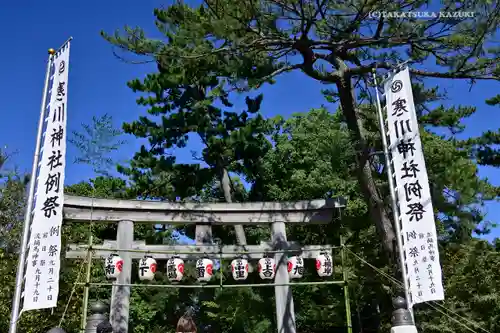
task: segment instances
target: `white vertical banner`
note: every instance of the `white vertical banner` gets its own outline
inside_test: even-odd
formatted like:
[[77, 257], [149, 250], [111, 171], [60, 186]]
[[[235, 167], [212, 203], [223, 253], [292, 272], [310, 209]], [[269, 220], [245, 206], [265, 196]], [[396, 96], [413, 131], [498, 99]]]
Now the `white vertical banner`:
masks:
[[391, 154], [394, 168], [396, 193], [399, 206], [399, 217], [401, 221], [401, 228], [403, 240], [403, 245], [406, 261], [407, 276], [412, 305], [424, 302], [444, 299], [444, 292], [442, 282], [442, 272], [440, 264], [434, 214], [428, 178], [413, 97], [410, 76], [408, 66], [405, 69], [393, 75], [384, 85], [390, 142], [389, 150]]
[[31, 226], [24, 290], [23, 311], [56, 307], [59, 289], [61, 242], [64, 196], [64, 184], [66, 160], [66, 140], [68, 77], [70, 40], [53, 56], [53, 63], [50, 80], [48, 112], [45, 120], [46, 124], [45, 135], [42, 142], [42, 156], [40, 161]]

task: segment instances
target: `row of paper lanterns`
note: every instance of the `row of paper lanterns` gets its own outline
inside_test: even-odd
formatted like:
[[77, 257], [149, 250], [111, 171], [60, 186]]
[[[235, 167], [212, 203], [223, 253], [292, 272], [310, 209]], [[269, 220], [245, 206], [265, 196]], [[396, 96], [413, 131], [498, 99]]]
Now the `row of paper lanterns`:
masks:
[[[173, 282], [178, 282], [182, 280], [184, 276], [184, 261], [177, 257], [172, 257], [167, 261], [166, 270], [168, 279]], [[157, 269], [157, 261], [151, 256], [145, 256], [139, 263], [138, 274], [140, 280], [153, 280]], [[122, 271], [123, 265], [123, 259], [117, 254], [111, 254], [105, 261], [105, 274], [108, 279], [116, 279]], [[196, 272], [197, 280], [201, 282], [206, 282], [210, 281], [213, 275], [213, 270], [214, 264], [212, 260], [207, 258], [196, 260]], [[316, 259], [316, 268], [317, 274], [321, 277], [327, 277], [332, 275], [333, 271], [333, 262], [330, 254], [326, 252], [321, 252]], [[261, 279], [267, 280], [274, 279], [276, 271], [276, 264], [273, 258], [265, 257], [258, 260], [258, 272]], [[249, 274], [249, 265], [248, 260], [241, 258], [237, 258], [231, 261], [231, 267], [232, 275], [234, 280], [246, 280]], [[288, 257], [288, 274], [291, 279], [301, 278], [304, 273], [304, 261], [302, 257], [298, 256]]]

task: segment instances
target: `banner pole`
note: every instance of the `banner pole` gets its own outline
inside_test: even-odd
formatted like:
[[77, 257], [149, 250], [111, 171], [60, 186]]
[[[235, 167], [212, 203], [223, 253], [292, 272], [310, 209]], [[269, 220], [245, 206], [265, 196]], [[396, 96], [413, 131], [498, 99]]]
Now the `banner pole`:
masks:
[[407, 308], [411, 313], [413, 318], [413, 314], [409, 289], [409, 285], [406, 274], [404, 253], [402, 241], [401, 226], [400, 228], [397, 203], [392, 172], [387, 140], [387, 135], [385, 129], [383, 114], [380, 96], [379, 94], [376, 74], [374, 71], [373, 78], [376, 92], [377, 112], [378, 110], [379, 125], [382, 138], [382, 142], [385, 162], [388, 178], [388, 183], [390, 191], [393, 215], [394, 225], [398, 250], [400, 266], [403, 281], [405, 297], [407, 304]]
[[16, 278], [15, 292], [12, 304], [12, 311], [9, 329], [9, 333], [17, 333], [17, 325], [20, 315], [20, 308], [23, 282], [24, 280], [24, 276], [26, 257], [28, 246], [34, 197], [36, 179], [40, 153], [41, 142], [43, 134], [43, 126], [45, 118], [48, 87], [50, 79], [50, 71], [54, 55], [56, 51], [53, 48], [48, 50], [49, 55], [46, 72], [43, 91], [37, 135], [30, 182], [28, 196], [27, 204], [25, 212], [23, 231]]

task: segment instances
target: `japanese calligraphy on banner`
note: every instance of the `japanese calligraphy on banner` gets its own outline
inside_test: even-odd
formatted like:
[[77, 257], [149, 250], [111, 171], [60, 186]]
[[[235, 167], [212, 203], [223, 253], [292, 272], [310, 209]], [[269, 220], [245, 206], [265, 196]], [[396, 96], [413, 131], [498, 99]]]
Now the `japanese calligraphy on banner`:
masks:
[[444, 299], [444, 292], [442, 284], [442, 275], [437, 244], [437, 234], [428, 178], [416, 115], [409, 72], [408, 67], [392, 76], [386, 83], [384, 87], [386, 98], [387, 112], [390, 141], [390, 147], [394, 169], [397, 198], [399, 205], [399, 215], [401, 222], [401, 226], [406, 262], [407, 274], [412, 304]]
[[31, 228], [25, 280], [23, 311], [56, 307], [58, 298], [61, 242], [61, 230], [63, 215], [66, 146], [67, 92], [70, 43], [69, 41], [53, 56], [49, 90], [49, 103], [47, 107], [46, 128], [42, 146], [42, 155], [39, 167]]

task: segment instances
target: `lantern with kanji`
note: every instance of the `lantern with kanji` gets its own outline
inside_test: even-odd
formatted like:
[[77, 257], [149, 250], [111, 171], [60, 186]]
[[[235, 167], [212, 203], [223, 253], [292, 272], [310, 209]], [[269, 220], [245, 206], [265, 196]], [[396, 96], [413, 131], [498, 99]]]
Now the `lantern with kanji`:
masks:
[[332, 276], [333, 272], [333, 263], [331, 255], [327, 252], [322, 252], [317, 256], [316, 261], [316, 270], [319, 276], [321, 277], [325, 277]]
[[139, 265], [138, 274], [139, 272], [139, 279], [142, 280], [146, 280], [150, 281], [154, 279], [155, 273], [157, 269], [157, 264], [155, 259], [151, 256], [145, 256], [144, 258], [140, 260]]
[[231, 269], [234, 280], [243, 280], [247, 279], [249, 272], [249, 265], [248, 260], [241, 258], [235, 258], [231, 263]]
[[201, 259], [197, 260], [196, 265], [196, 270], [197, 280], [201, 282], [209, 282], [213, 274], [213, 261], [207, 258], [203, 258], [205, 259]]
[[293, 256], [288, 259], [288, 271], [290, 279], [293, 279], [302, 278], [302, 277], [304, 273], [304, 262], [302, 257], [298, 256]]
[[167, 274], [167, 276], [170, 281], [177, 282], [181, 281], [184, 275], [184, 261], [178, 257], [173, 257], [168, 260], [166, 268]]
[[106, 277], [109, 279], [115, 279], [119, 276], [122, 271], [123, 265], [123, 259], [117, 254], [110, 254], [105, 260], [105, 268], [104, 266]]
[[266, 257], [259, 259], [258, 265], [258, 269], [259, 275], [261, 279], [272, 279], [275, 277], [276, 267], [275, 260], [272, 258]]

